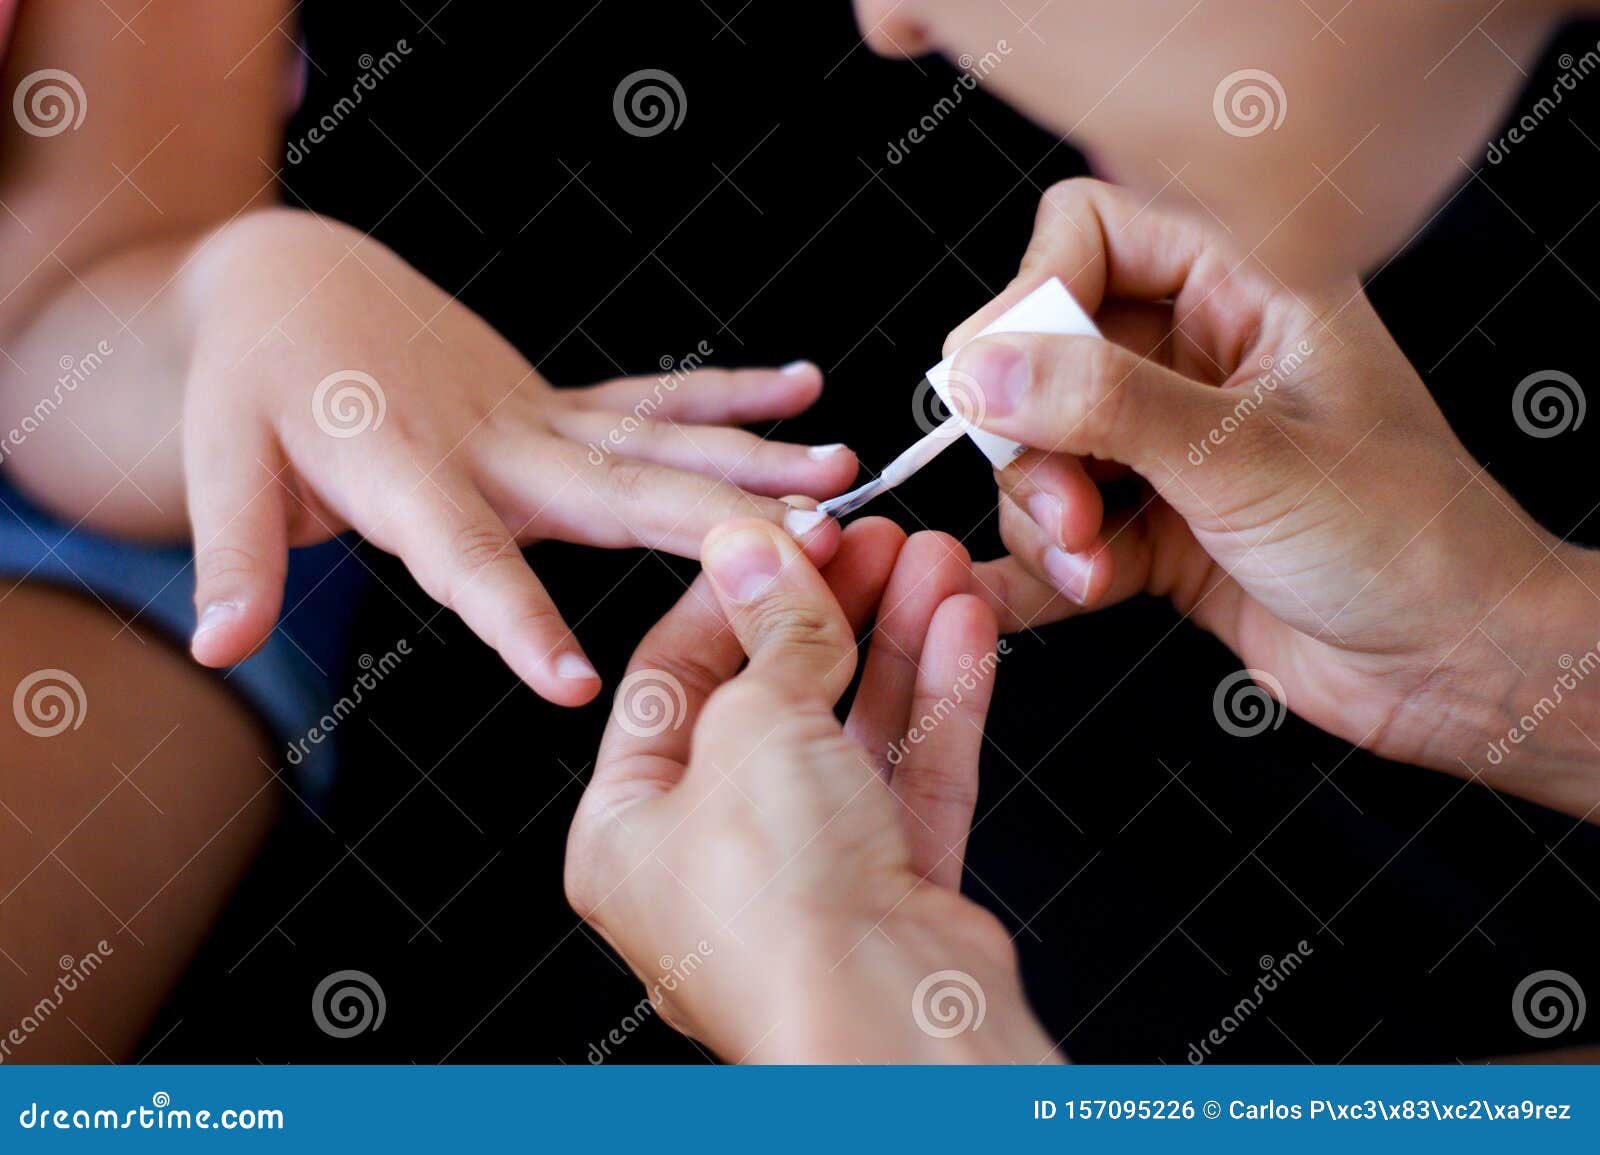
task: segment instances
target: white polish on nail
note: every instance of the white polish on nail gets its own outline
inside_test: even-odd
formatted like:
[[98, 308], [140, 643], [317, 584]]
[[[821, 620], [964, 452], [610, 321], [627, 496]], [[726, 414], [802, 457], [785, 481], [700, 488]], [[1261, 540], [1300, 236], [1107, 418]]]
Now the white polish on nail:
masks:
[[555, 669], [558, 676], [567, 680], [585, 680], [598, 679], [598, 673], [589, 661], [580, 655], [573, 653], [565, 653], [556, 661]]
[[828, 515], [814, 510], [792, 509], [784, 515], [784, 527], [793, 537], [800, 538], [826, 520]]
[[783, 375], [792, 377], [804, 375], [812, 369], [811, 363], [803, 359], [791, 362], [781, 367], [779, 371]]
[[824, 445], [812, 446], [807, 449], [807, 456], [814, 460], [822, 460], [832, 456], [845, 448], [844, 443], [832, 443]]

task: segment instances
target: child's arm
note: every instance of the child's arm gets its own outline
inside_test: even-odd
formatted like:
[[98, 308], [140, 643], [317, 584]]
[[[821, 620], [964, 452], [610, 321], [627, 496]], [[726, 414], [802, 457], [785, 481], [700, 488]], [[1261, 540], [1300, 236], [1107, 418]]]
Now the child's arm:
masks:
[[[699, 373], [556, 392], [486, 324], [379, 243], [314, 214], [271, 207], [292, 48], [277, 0], [218, 6], [195, 0], [155, 0], [122, 35], [98, 0], [25, 6], [6, 74], [12, 89], [41, 67], [65, 68], [83, 83], [87, 109], [81, 125], [47, 137], [14, 130], [0, 165], [0, 198], [15, 213], [1, 261], [0, 437], [11, 477], [68, 520], [157, 539], [193, 535], [197, 554], [198, 659], [211, 665], [238, 661], [267, 634], [278, 614], [287, 548], [352, 528], [403, 559], [427, 592], [453, 608], [544, 696], [571, 704], [592, 698], [599, 682], [516, 546], [547, 537], [606, 546], [647, 545], [693, 556], [708, 526], [737, 513], [782, 522], [792, 512], [776, 495], [836, 493], [856, 471], [848, 451], [816, 454], [719, 426], [790, 415], [810, 405], [821, 383], [816, 369]], [[815, 550], [830, 551], [838, 529], [829, 522], [802, 527]]]

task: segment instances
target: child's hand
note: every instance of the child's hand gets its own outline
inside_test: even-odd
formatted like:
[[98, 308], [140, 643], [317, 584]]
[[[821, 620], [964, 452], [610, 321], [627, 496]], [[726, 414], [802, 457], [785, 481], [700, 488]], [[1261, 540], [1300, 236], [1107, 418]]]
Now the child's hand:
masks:
[[196, 556], [196, 659], [214, 667], [239, 661], [264, 639], [279, 615], [288, 546], [317, 543], [350, 528], [402, 559], [425, 591], [453, 610], [544, 698], [569, 706], [590, 700], [599, 678], [517, 547], [545, 538], [609, 547], [646, 546], [695, 557], [709, 527], [736, 515], [785, 524], [819, 559], [833, 553], [838, 527], [775, 499], [784, 494], [828, 496], [847, 486], [858, 468], [848, 449], [774, 443], [726, 426], [793, 415], [813, 403], [821, 374], [808, 364], [784, 370], [700, 371], [556, 391], [490, 326], [379, 244], [344, 226], [297, 212], [269, 212], [240, 219], [213, 238], [196, 259], [197, 316], [182, 417], [184, 470]]

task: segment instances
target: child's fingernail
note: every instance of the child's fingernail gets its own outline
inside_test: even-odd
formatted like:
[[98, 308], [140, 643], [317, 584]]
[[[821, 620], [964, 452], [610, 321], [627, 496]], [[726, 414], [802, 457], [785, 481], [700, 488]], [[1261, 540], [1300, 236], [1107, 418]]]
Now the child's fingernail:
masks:
[[813, 371], [814, 367], [810, 362], [802, 359], [791, 362], [781, 367], [779, 371], [783, 375], [793, 377], [805, 375]]
[[831, 444], [812, 446], [807, 449], [807, 456], [815, 460], [821, 460], [832, 456], [845, 448], [844, 443], [831, 443]]
[[827, 515], [816, 510], [792, 509], [784, 515], [784, 528], [795, 538], [800, 538], [827, 520]]
[[1037, 490], [1027, 499], [1027, 508], [1030, 516], [1057, 546], [1061, 546], [1061, 525], [1063, 513], [1062, 504], [1058, 498]]
[[764, 533], [753, 529], [728, 534], [714, 540], [703, 559], [705, 568], [714, 583], [730, 601], [741, 604], [753, 601], [773, 582], [783, 564], [773, 540]]
[[197, 639], [208, 632], [227, 623], [238, 616], [241, 607], [237, 602], [219, 601], [208, 604], [200, 614], [192, 637]]
[[1010, 345], [985, 341], [959, 356], [956, 369], [974, 379], [983, 393], [988, 412], [995, 415], [1004, 415], [1013, 412], [1029, 384], [1028, 360], [1022, 351]]
[[1061, 593], [1076, 604], [1083, 605], [1087, 599], [1093, 566], [1092, 559], [1064, 551], [1053, 545], [1045, 554], [1044, 567], [1052, 582]]
[[556, 662], [555, 671], [560, 678], [567, 680], [598, 680], [599, 676], [592, 664], [580, 654], [569, 652], [561, 656]]

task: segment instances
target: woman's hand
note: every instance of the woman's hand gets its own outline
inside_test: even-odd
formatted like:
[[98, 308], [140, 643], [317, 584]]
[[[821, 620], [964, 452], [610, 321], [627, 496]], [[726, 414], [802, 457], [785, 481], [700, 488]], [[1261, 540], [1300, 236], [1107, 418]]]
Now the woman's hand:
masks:
[[237, 662], [261, 642], [278, 618], [288, 546], [314, 543], [351, 528], [403, 560], [426, 592], [453, 610], [543, 697], [563, 705], [585, 702], [598, 691], [598, 676], [517, 547], [548, 538], [606, 547], [647, 546], [693, 557], [709, 527], [732, 516], [756, 516], [788, 527], [824, 557], [837, 545], [837, 527], [775, 498], [785, 494], [828, 496], [844, 488], [857, 472], [854, 456], [842, 446], [807, 447], [770, 441], [727, 426], [794, 415], [812, 404], [822, 383], [814, 366], [735, 372], [707, 369], [556, 391], [488, 325], [381, 245], [344, 226], [300, 212], [274, 211], [244, 217], [206, 242], [185, 275], [196, 317], [183, 404], [182, 457], [196, 554], [197, 658], [208, 666]]
[[[956, 890], [977, 787], [977, 764], [995, 659], [995, 623], [984, 603], [969, 594], [969, 561], [952, 539], [927, 533], [908, 541], [890, 522], [867, 518], [846, 530], [837, 556], [820, 574], [790, 539], [766, 523], [739, 519], [713, 530], [703, 545], [704, 574], [640, 645], [623, 685], [567, 846], [567, 891], [574, 906], [628, 961], [664, 1018], [731, 1061], [1039, 1061], [1053, 1052], [1020, 993], [1013, 945], [999, 922]], [[856, 671], [855, 632], [882, 597], [879, 622], [850, 721], [841, 727], [832, 710]]]
[[[950, 336], [958, 348], [991, 317], [1050, 276], [1062, 277], [1108, 339], [1017, 335], [975, 340], [957, 361], [986, 398], [983, 427], [1038, 448], [1000, 474], [1002, 532], [1011, 557], [979, 567], [979, 586], [1013, 630], [1146, 592], [1170, 598], [1181, 612], [1221, 638], [1290, 708], [1326, 730], [1392, 759], [1484, 778], [1497, 787], [1584, 815], [1600, 800], [1600, 697], [1592, 686], [1565, 695], [1571, 723], [1547, 723], [1531, 741], [1504, 742], [1519, 717], [1555, 685], [1574, 656], [1596, 644], [1594, 557], [1541, 530], [1467, 453], [1354, 282], [1310, 298], [1297, 297], [1263, 267], [1233, 258], [1210, 230], [1094, 181], [1073, 181], [1047, 193], [1020, 275], [1001, 296]], [[1146, 487], [1127, 507], [1106, 513], [1098, 486], [1134, 472]]]

